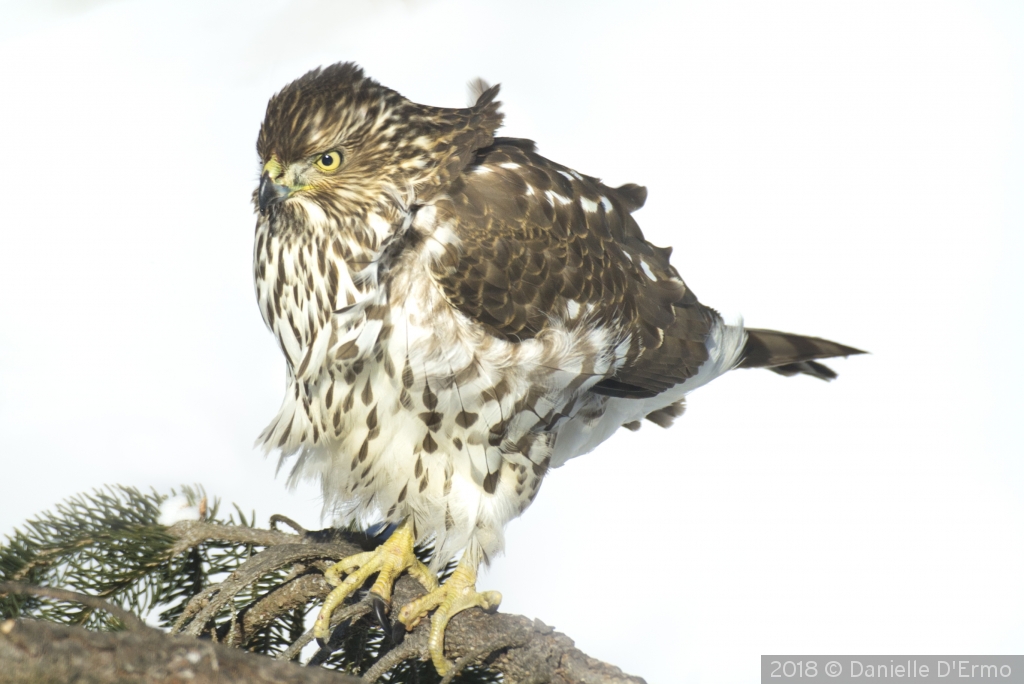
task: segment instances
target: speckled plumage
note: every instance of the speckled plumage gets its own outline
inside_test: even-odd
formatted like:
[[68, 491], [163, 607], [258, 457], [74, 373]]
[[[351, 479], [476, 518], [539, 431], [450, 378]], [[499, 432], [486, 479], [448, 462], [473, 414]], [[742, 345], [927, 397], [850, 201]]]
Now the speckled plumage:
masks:
[[[531, 141], [493, 137], [502, 120], [492, 87], [469, 109], [442, 109], [415, 104], [364, 76], [355, 65], [341, 64], [310, 72], [271, 98], [257, 144], [265, 178], [253, 201], [262, 209], [256, 228], [254, 267], [259, 307], [287, 359], [288, 384], [281, 410], [259, 438], [266, 449], [296, 458], [291, 477], [320, 477], [326, 500], [341, 521], [414, 521], [417, 538], [436, 537], [439, 565], [463, 549], [484, 560], [502, 549], [502, 527], [531, 504], [548, 469], [594, 448], [622, 425], [635, 429], [644, 416], [665, 427], [681, 413], [684, 394], [738, 365], [771, 367], [825, 377], [831, 372], [812, 359], [854, 353], [858, 350], [817, 339], [725, 325], [717, 313], [701, 304], [669, 263], [670, 250], [648, 244], [630, 213], [642, 207], [647, 191], [633, 184], [615, 189], [537, 155]], [[335, 149], [343, 159], [336, 171], [321, 172], [312, 160]], [[281, 198], [264, 202], [269, 183]]]

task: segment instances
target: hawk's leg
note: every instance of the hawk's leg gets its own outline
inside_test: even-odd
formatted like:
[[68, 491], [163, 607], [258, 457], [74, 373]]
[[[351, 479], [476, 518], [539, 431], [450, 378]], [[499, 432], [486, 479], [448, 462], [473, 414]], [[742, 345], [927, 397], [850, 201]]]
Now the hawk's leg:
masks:
[[[415, 537], [412, 520], [407, 518], [392, 534], [388, 539], [375, 550], [354, 555], [346, 558], [329, 568], [324, 574], [326, 581], [335, 587], [325, 600], [314, 625], [314, 637], [324, 643], [330, 636], [330, 621], [332, 613], [351, 594], [360, 588], [371, 575], [377, 573], [378, 577], [370, 591], [371, 596], [379, 597], [389, 607], [394, 583], [405, 570], [430, 593], [439, 587], [436, 577], [414, 554]], [[342, 573], [348, 573], [348, 577], [341, 578]]]
[[496, 609], [501, 601], [501, 594], [496, 591], [477, 592], [475, 585], [479, 561], [466, 557], [471, 554], [467, 551], [451, 576], [444, 584], [404, 606], [400, 612], [398, 620], [409, 630], [415, 627], [430, 610], [437, 609], [432, 617], [428, 644], [431, 657], [437, 671], [443, 676], [451, 669], [453, 664], [444, 657], [444, 632], [451, 618], [458, 613], [472, 607], [478, 607], [488, 610]]

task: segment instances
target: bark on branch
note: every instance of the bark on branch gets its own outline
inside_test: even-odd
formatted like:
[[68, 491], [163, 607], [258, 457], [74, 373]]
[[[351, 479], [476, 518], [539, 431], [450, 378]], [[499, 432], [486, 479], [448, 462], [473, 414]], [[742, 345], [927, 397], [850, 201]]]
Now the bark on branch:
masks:
[[0, 680], [11, 684], [30, 684], [75, 682], [79, 684], [186, 684], [238, 684], [271, 682], [283, 684], [354, 684], [361, 680], [340, 673], [319, 668], [305, 668], [208, 641], [185, 637], [175, 637], [156, 630], [124, 632], [95, 632], [80, 628], [33, 620], [8, 620], [0, 624], [0, 660], [3, 664]]

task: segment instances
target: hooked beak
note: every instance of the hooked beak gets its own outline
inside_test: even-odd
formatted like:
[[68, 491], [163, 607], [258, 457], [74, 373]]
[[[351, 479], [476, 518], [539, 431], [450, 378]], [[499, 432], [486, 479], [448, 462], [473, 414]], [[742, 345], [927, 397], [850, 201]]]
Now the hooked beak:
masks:
[[275, 183], [271, 178], [270, 173], [265, 171], [262, 175], [259, 187], [258, 200], [260, 213], [265, 214], [270, 207], [286, 199], [292, 192], [289, 187]]

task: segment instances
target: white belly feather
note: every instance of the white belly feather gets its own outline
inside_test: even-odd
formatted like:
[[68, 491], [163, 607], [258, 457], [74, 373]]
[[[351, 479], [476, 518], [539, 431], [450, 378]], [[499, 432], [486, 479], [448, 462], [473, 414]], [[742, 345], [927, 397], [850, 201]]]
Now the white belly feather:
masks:
[[[530, 505], [547, 470], [594, 448], [621, 427], [673, 402], [736, 365], [746, 336], [741, 326], [716, 325], [708, 341], [710, 357], [688, 381], [650, 399], [616, 399], [593, 394], [586, 390], [618, 368], [630, 343], [586, 321], [586, 312], [575, 311], [571, 320], [555, 321], [535, 338], [514, 342], [497, 338], [449, 305], [433, 282], [427, 264], [438, 244], [455, 239], [449, 230], [420, 223], [438, 237], [417, 255], [406, 255], [389, 271], [389, 287], [377, 286], [377, 272], [353, 272], [333, 254], [328, 257], [342, 274], [331, 309], [342, 311], [318, 317], [309, 314], [317, 304], [324, 310], [327, 266], [315, 267], [314, 247], [275, 244], [265, 232], [264, 268], [257, 248], [257, 291], [264, 317], [278, 336], [289, 362], [288, 387], [281, 410], [259, 439], [267, 451], [281, 449], [282, 459], [297, 456], [290, 480], [313, 477], [321, 480], [327, 508], [338, 523], [398, 522], [412, 515], [419, 539], [436, 538], [438, 565], [469, 545], [488, 558], [503, 548], [503, 526]], [[288, 311], [273, 313], [275, 292], [286, 292]], [[312, 296], [307, 302], [300, 297], [313, 280]], [[288, 250], [308, 249], [302, 260]]]

